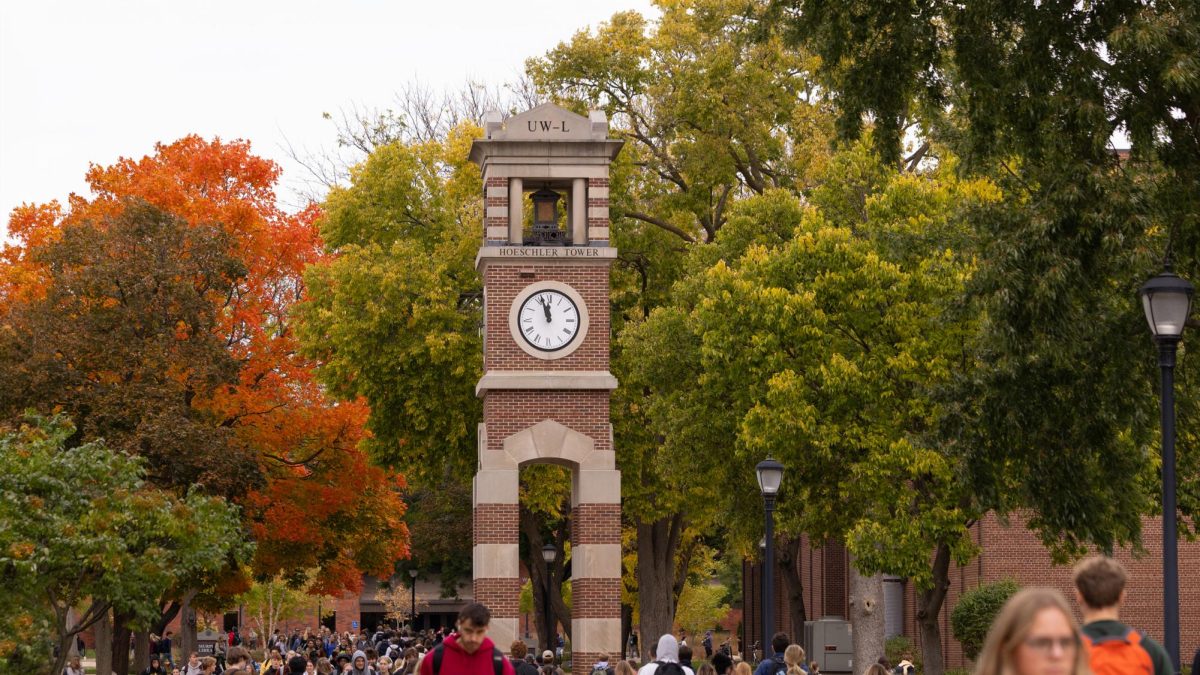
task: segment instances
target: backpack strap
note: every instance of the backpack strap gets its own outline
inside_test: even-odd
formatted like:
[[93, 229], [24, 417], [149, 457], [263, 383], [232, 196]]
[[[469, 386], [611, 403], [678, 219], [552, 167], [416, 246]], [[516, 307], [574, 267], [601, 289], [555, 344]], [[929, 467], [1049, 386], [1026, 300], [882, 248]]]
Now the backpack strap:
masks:
[[499, 648], [494, 646], [493, 649], [493, 655], [494, 675], [503, 675], [504, 658], [503, 654]]
[[432, 654], [432, 669], [433, 675], [437, 675], [439, 674], [444, 654], [443, 643], [438, 643], [434, 648]]

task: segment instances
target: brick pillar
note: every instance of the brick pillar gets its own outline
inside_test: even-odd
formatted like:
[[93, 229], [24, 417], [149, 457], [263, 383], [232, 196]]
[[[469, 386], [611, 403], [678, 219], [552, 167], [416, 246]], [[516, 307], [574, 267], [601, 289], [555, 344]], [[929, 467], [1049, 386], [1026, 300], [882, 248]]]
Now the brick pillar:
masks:
[[[505, 651], [518, 634], [520, 582], [519, 577], [518, 472], [516, 468], [482, 469], [475, 476], [473, 494], [473, 546], [474, 590], [475, 600], [487, 606], [492, 615], [488, 636]], [[500, 451], [483, 449], [483, 452], [495, 453]]]
[[588, 240], [606, 245], [610, 237], [609, 200], [609, 178], [589, 178], [587, 182], [587, 204]]
[[620, 473], [610, 468], [597, 470], [581, 469], [574, 474], [572, 525], [572, 672], [586, 672], [597, 660], [600, 653], [606, 653], [612, 658], [619, 657], [621, 648], [621, 537], [620, 514]]
[[[485, 228], [484, 237], [487, 242], [507, 243], [509, 239], [509, 211], [510, 199], [509, 182], [506, 178], [488, 177], [485, 182], [485, 193], [484, 204], [485, 208], [484, 221]], [[519, 178], [517, 188], [519, 195], [520, 185]]]

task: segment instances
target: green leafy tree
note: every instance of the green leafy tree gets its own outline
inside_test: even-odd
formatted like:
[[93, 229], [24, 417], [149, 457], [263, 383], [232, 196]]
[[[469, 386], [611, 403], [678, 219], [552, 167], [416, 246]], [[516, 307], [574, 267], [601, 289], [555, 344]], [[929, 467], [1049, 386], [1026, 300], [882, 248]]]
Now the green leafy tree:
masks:
[[711, 629], [728, 614], [730, 607], [723, 601], [728, 592], [725, 586], [718, 584], [687, 582], [681, 594], [676, 613], [676, 622], [682, 630], [691, 635], [702, 635], [705, 630]]
[[[862, 146], [833, 158], [824, 187], [813, 191], [809, 208], [789, 192], [771, 191], [740, 204], [712, 247], [694, 252], [691, 276], [675, 287], [677, 304], [655, 311], [644, 324], [628, 329], [621, 339], [642, 376], [658, 385], [647, 412], [669, 448], [696, 453], [720, 472], [709, 476], [729, 497], [721, 501], [732, 545], [750, 555], [761, 531], [760, 504], [736, 496], [755, 493], [753, 465], [768, 453], [782, 460], [790, 471], [779, 512], [781, 530], [845, 542], [862, 573], [890, 572], [910, 576], [926, 592], [939, 587], [952, 559], [965, 560], [975, 552], [967, 530], [982, 510], [957, 483], [961, 460], [933, 434], [941, 415], [935, 393], [970, 367], [969, 346], [977, 321], [958, 307], [973, 268], [962, 214], [967, 207], [995, 200], [999, 191], [985, 182], [957, 181], [951, 169], [927, 176], [885, 169]], [[932, 592], [921, 600], [936, 611], [942, 597]]]
[[[253, 548], [241, 538], [238, 509], [219, 498], [190, 493], [183, 499], [145, 483], [145, 460], [110, 449], [100, 440], [68, 448], [67, 441], [76, 429], [61, 418], [49, 420], [34, 418], [31, 424], [0, 436], [0, 565], [14, 597], [6, 598], [0, 625], [9, 628], [0, 639], [0, 653], [11, 672], [61, 673], [73, 640], [109, 610], [132, 615], [134, 622], [145, 625], [160, 617], [159, 597], [182, 580], [205, 574], [215, 574], [229, 564], [247, 561]], [[55, 659], [45, 650], [34, 663], [21, 663], [18, 640], [45, 645], [51, 641], [58, 651]], [[67, 620], [71, 608], [83, 608], [74, 624]], [[51, 617], [49, 634], [43, 633], [46, 615]]]
[[[635, 12], [620, 12], [593, 31], [582, 31], [543, 56], [527, 61], [527, 72], [538, 87], [572, 108], [604, 108], [611, 120], [613, 133], [628, 141], [612, 172], [613, 239], [621, 255], [613, 276], [613, 332], [621, 334], [626, 323], [640, 323], [653, 308], [672, 302], [673, 283], [684, 273], [688, 249], [710, 245], [727, 224], [738, 200], [775, 188], [807, 186], [827, 156], [832, 120], [810, 75], [817, 64], [809, 57], [784, 49], [781, 37], [772, 33], [763, 38], [751, 14], [764, 3], [723, 0], [693, 0], [662, 4], [662, 17], [653, 25]], [[626, 587], [639, 589], [636, 614], [644, 636], [669, 632], [687, 573], [696, 532], [711, 531], [719, 483], [709, 479], [706, 466], [679, 441], [676, 447], [648, 422], [645, 401], [659, 381], [635, 372], [638, 367], [625, 359], [621, 340], [614, 345], [613, 370], [622, 383], [612, 400], [618, 463], [623, 473], [623, 515], [637, 531], [637, 554]], [[693, 410], [705, 418], [709, 409], [701, 405]]]

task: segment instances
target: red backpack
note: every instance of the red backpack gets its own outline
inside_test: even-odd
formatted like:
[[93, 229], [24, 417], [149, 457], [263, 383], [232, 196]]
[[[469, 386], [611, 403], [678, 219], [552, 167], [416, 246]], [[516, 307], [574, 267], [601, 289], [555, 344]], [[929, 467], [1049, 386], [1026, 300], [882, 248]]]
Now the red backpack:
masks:
[[1149, 653], [1141, 646], [1142, 636], [1139, 631], [1131, 628], [1123, 635], [1109, 636], [1093, 639], [1084, 634], [1083, 640], [1088, 650], [1090, 666], [1094, 675], [1154, 675], [1152, 661]]

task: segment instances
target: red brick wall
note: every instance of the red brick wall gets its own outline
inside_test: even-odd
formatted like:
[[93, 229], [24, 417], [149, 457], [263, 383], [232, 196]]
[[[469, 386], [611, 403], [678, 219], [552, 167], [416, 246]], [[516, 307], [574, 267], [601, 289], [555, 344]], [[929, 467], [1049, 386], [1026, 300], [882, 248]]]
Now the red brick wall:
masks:
[[592, 439], [597, 450], [612, 450], [609, 434], [609, 392], [604, 390], [493, 390], [488, 392], [484, 402], [484, 418], [487, 430], [487, 450], [502, 450], [504, 439], [546, 419], [552, 419]]
[[481, 504], [474, 507], [473, 520], [473, 544], [505, 544], [516, 543], [518, 535], [518, 529], [519, 509], [517, 504]]
[[[973, 528], [973, 537], [984, 552], [964, 566], [951, 565], [949, 589], [939, 619], [946, 668], [969, 668], [972, 664], [965, 658], [960, 644], [953, 638], [949, 617], [962, 594], [981, 584], [1011, 578], [1023, 586], [1047, 586], [1060, 589], [1074, 607], [1071, 565], [1055, 566], [1036, 535], [1026, 529], [1022, 519], [1014, 516], [1006, 528], [994, 515], [989, 515]], [[1114, 553], [1128, 571], [1127, 599], [1121, 618], [1161, 643], [1163, 635], [1162, 604], [1162, 535], [1160, 518], [1145, 518], [1142, 541], [1147, 553], [1136, 559], [1127, 549]], [[809, 614], [810, 621], [824, 614], [845, 615], [846, 571], [844, 561], [837, 561], [836, 544], [814, 549], [806, 543], [801, 558], [801, 574], [805, 584], [804, 595], [810, 609], [815, 598], [823, 601], [822, 613]], [[1181, 659], [1187, 663], [1200, 647], [1200, 584], [1193, 581], [1200, 578], [1200, 542], [1179, 541], [1179, 574]], [[913, 583], [905, 582], [904, 634], [912, 640], [919, 654], [920, 640], [916, 617], [919, 590]], [[744, 568], [744, 594], [747, 611], [747, 624], [757, 626], [757, 618], [749, 613], [758, 611], [758, 567], [747, 564]]]
[[[608, 369], [610, 336], [609, 295], [609, 270], [607, 265], [582, 263], [577, 266], [566, 264], [505, 264], [489, 263], [485, 273], [486, 299], [485, 316], [487, 335], [484, 363], [485, 370], [576, 370], [591, 371]], [[542, 360], [528, 354], [513, 340], [509, 325], [509, 315], [513, 301], [530, 284], [545, 280], [559, 281], [572, 287], [583, 299], [589, 315], [589, 327], [581, 345], [571, 355], [553, 360]], [[532, 276], [521, 276], [521, 270], [532, 270]]]

